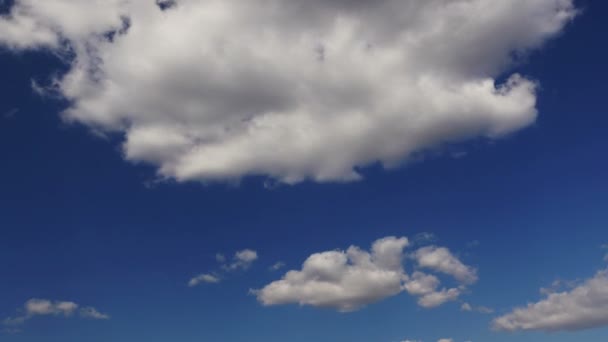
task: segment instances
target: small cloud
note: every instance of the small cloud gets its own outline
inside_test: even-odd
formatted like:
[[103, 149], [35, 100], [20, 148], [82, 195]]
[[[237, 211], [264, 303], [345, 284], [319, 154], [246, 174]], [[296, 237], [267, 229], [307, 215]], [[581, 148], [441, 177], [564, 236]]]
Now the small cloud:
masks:
[[80, 310], [80, 313], [81, 317], [88, 318], [96, 320], [106, 320], [110, 319], [110, 316], [106, 314], [99, 312], [96, 308], [92, 307], [85, 307]]
[[53, 301], [45, 299], [40, 299], [34, 298], [29, 300], [24, 304], [23, 308], [17, 311], [21, 313], [19, 316], [6, 318], [2, 323], [5, 327], [5, 331], [15, 333], [21, 331], [18, 327], [24, 324], [29, 320], [37, 316], [52, 316], [69, 318], [78, 315], [79, 317], [86, 318], [103, 320], [110, 319], [109, 315], [101, 313], [95, 307], [85, 307], [79, 310], [80, 305], [76, 303], [68, 301]]
[[220, 263], [224, 263], [226, 262], [226, 258], [223, 254], [219, 253], [217, 253], [215, 257], [216, 261]]
[[418, 245], [422, 245], [431, 243], [435, 243], [437, 240], [437, 238], [435, 234], [427, 232], [421, 232], [423, 233], [416, 234], [413, 239], [413, 242]]
[[468, 312], [476, 312], [484, 314], [490, 314], [494, 312], [494, 310], [490, 308], [483, 306], [473, 306], [466, 302], [461, 305], [461, 311]]
[[258, 255], [256, 251], [251, 249], [244, 249], [235, 253], [230, 263], [226, 263], [227, 259], [224, 254], [218, 252], [215, 256], [216, 261], [221, 264], [221, 271], [219, 272], [213, 272], [213, 274], [207, 273], [200, 274], [190, 279], [187, 286], [194, 287], [202, 283], [207, 283], [211, 284], [215, 283], [219, 283], [221, 279], [220, 275], [235, 271], [240, 270], [246, 270], [258, 259]]
[[277, 262], [269, 268], [272, 271], [277, 271], [285, 266], [285, 263], [281, 261]]
[[8, 119], [13, 119], [15, 116], [20, 110], [17, 108], [12, 108], [2, 114], [3, 118]]
[[256, 251], [250, 249], [246, 249], [236, 252], [234, 256], [231, 263], [222, 265], [222, 269], [226, 271], [245, 270], [251, 266], [254, 261], [258, 259], [258, 255]]
[[476, 240], [475, 240], [468, 242], [466, 246], [468, 247], [466, 248], [474, 248], [479, 246], [480, 245], [480, 241]]
[[452, 151], [451, 154], [452, 158], [456, 159], [460, 159], [465, 157], [469, 154], [465, 151]]
[[435, 271], [450, 275], [462, 282], [468, 284], [472, 284], [476, 282], [478, 278], [476, 269], [464, 264], [446, 248], [434, 246], [430, 246], [419, 249], [414, 255], [414, 259], [417, 261], [419, 267], [424, 268], [431, 269]]
[[194, 287], [202, 283], [206, 283], [211, 284], [218, 283], [221, 281], [219, 277], [209, 274], [201, 274], [193, 278], [188, 282], [188, 286], [190, 287]]

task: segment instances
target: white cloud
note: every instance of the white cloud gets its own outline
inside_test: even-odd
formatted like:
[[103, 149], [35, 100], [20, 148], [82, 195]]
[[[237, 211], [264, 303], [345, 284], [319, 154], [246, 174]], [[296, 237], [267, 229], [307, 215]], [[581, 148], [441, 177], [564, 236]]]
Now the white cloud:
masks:
[[465, 265], [447, 249], [434, 246], [430, 246], [419, 249], [414, 255], [414, 257], [420, 267], [431, 269], [453, 276], [464, 283], [470, 284], [477, 281], [477, 274], [475, 269]]
[[[227, 259], [224, 254], [218, 253], [215, 256], [216, 261], [220, 264], [221, 272], [224, 276], [229, 272], [240, 270], [248, 270], [254, 262], [258, 259], [258, 255], [255, 250], [247, 249], [236, 252], [229, 263], [227, 263]], [[222, 279], [215, 271], [213, 274], [205, 273], [200, 274], [190, 279], [188, 283], [188, 287], [194, 287], [199, 285], [202, 283], [219, 283]]]
[[94, 319], [99, 320], [106, 320], [110, 318], [110, 316], [106, 314], [99, 312], [96, 308], [92, 307], [85, 307], [80, 310], [80, 314], [82, 317]]
[[427, 295], [434, 292], [436, 290], [440, 283], [439, 279], [435, 276], [416, 271], [412, 274], [411, 278], [406, 281], [405, 285], [405, 289], [411, 294], [420, 296]]
[[416, 271], [410, 277], [405, 270], [403, 263], [405, 248], [409, 246], [409, 240], [404, 237], [387, 237], [374, 242], [369, 252], [353, 245], [345, 251], [338, 250], [316, 253], [308, 257], [300, 270], [290, 270], [282, 278], [267, 285], [261, 289], [252, 291], [263, 305], [276, 305], [294, 303], [319, 307], [328, 307], [344, 312], [356, 310], [364, 306], [398, 294], [404, 291], [419, 297], [419, 304], [425, 308], [435, 307], [451, 300], [455, 300], [461, 293], [461, 289], [447, 289], [437, 290], [441, 281], [435, 276]]
[[80, 306], [76, 303], [68, 301], [53, 301], [45, 299], [38, 299], [34, 298], [27, 301], [19, 312], [19, 315], [15, 317], [9, 317], [2, 322], [6, 326], [16, 326], [24, 324], [27, 321], [37, 316], [55, 316], [70, 317], [77, 314], [81, 317], [95, 319], [109, 319], [109, 315], [101, 313], [93, 307], [86, 307], [78, 310]]
[[454, 342], [454, 340], [450, 338], [441, 338], [443, 339], [439, 339], [438, 342]]
[[484, 306], [473, 306], [469, 303], [465, 302], [461, 305], [461, 311], [468, 312], [476, 312], [484, 314], [489, 314], [494, 312], [493, 308], [489, 308]]
[[525, 307], [516, 308], [508, 314], [497, 318], [493, 321], [493, 327], [498, 330], [509, 331], [527, 330], [558, 331], [571, 331], [608, 326], [608, 270], [598, 272], [595, 276], [570, 290], [561, 292], [551, 292], [543, 299], [535, 303], [530, 303]]
[[343, 312], [356, 310], [363, 306], [397, 294], [402, 291], [402, 282], [405, 276], [401, 264], [403, 256], [403, 250], [409, 243], [407, 238], [400, 238], [390, 237], [376, 241], [373, 245], [371, 254], [355, 246], [349, 247], [347, 251], [331, 251], [313, 254], [304, 263], [301, 271], [288, 271], [282, 279], [274, 282], [255, 292], [260, 302], [265, 305], [272, 305], [292, 303], [334, 308]]
[[463, 291], [459, 288], [451, 288], [449, 289], [444, 289], [424, 295], [419, 299], [418, 304], [423, 307], [428, 308], [433, 308], [441, 305], [449, 301], [456, 301]]
[[29, 299], [25, 304], [25, 311], [27, 315], [60, 315], [69, 316], [73, 314], [78, 307], [76, 303], [64, 301], [60, 301], [52, 302], [48, 300], [40, 299]]
[[188, 286], [193, 287], [194, 287], [202, 283], [218, 283], [220, 282], [220, 278], [214, 275], [208, 274], [201, 274], [194, 277], [188, 282]]
[[232, 271], [240, 269], [244, 270], [249, 268], [252, 264], [252, 263], [258, 259], [258, 255], [256, 251], [250, 249], [247, 249], [236, 252], [234, 256], [231, 263], [222, 265], [222, 268], [227, 271]]
[[281, 261], [279, 261], [272, 265], [269, 269], [272, 271], [277, 271], [282, 268], [285, 267], [285, 263]]
[[81, 123], [98, 131], [124, 133], [123, 154], [128, 161], [156, 164], [160, 176], [183, 181], [235, 180], [246, 175], [264, 175], [291, 184], [307, 179], [318, 181], [347, 181], [361, 178], [356, 168], [379, 162], [388, 168], [405, 161], [414, 153], [449, 142], [456, 142], [476, 137], [499, 138], [529, 125], [536, 120], [536, 83], [514, 74], [503, 85], [495, 80], [518, 57], [559, 33], [575, 15], [573, 0], [454, 0], [308, 1], [286, 0], [180, 0], [168, 10], [161, 11], [154, 1], [118, 0], [99, 1], [77, 0], [17, 0], [9, 15], [0, 18], [0, 43], [14, 50], [49, 48], [70, 61], [70, 72], [54, 81], [56, 91], [72, 103], [62, 115], [68, 121]]

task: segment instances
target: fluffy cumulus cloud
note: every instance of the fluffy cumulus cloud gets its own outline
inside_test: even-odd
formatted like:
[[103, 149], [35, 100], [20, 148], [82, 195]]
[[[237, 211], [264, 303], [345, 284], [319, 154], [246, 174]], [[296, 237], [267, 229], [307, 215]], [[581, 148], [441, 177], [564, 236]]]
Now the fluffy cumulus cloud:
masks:
[[494, 320], [493, 325], [495, 329], [506, 331], [531, 330], [539, 330], [552, 332], [557, 331], [571, 331], [608, 326], [608, 269], [599, 272], [593, 277], [570, 290], [561, 292], [549, 292], [545, 298], [535, 303], [530, 303], [524, 307], [516, 308], [511, 312]]
[[[409, 275], [404, 268], [405, 250], [410, 244], [408, 238], [388, 237], [375, 241], [369, 252], [353, 245], [344, 251], [338, 250], [316, 253], [308, 257], [300, 270], [290, 270], [279, 280], [273, 282], [258, 290], [252, 290], [263, 305], [274, 305], [294, 303], [311, 306], [332, 308], [344, 312], [356, 310], [364, 306], [405, 291], [419, 298], [419, 305], [430, 308], [458, 298], [466, 284], [462, 284], [457, 288], [440, 288], [440, 279], [436, 276], [417, 271]], [[450, 254], [445, 257], [454, 257]]]
[[22, 325], [27, 321], [37, 316], [49, 316], [68, 317], [79, 316], [85, 318], [101, 320], [105, 320], [110, 318], [109, 315], [102, 313], [93, 307], [85, 307], [81, 308], [79, 304], [68, 301], [53, 301], [45, 299], [38, 299], [34, 298], [29, 300], [24, 304], [23, 308], [19, 310], [19, 316], [6, 318], [2, 323], [6, 326], [12, 327]]
[[247, 175], [263, 175], [289, 184], [308, 179], [316, 181], [346, 181], [360, 179], [359, 168], [378, 162], [389, 168], [407, 160], [413, 153], [474, 137], [499, 138], [535, 122], [536, 83], [515, 73], [499, 84], [496, 80], [512, 62], [559, 33], [576, 14], [572, 0], [382, 0], [378, 1], [216, 0], [104, 0], [16, 0], [9, 13], [0, 19], [0, 44], [15, 51], [50, 49], [70, 62], [69, 72], [49, 82], [54, 91], [71, 103], [62, 116], [68, 121], [81, 123], [99, 132], [124, 135], [123, 150], [126, 160], [156, 165], [160, 177], [186, 181], [234, 180]]

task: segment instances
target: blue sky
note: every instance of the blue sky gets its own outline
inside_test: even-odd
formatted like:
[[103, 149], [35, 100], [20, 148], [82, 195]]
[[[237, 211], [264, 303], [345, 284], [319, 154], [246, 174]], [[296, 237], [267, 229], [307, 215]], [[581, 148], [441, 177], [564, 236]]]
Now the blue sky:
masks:
[[[561, 279], [562, 284], [553, 291], [569, 298], [595, 278], [605, 278], [604, 244], [608, 243], [608, 161], [606, 157], [608, 120], [605, 101], [608, 52], [602, 37], [608, 26], [602, 15], [608, 8], [599, 1], [576, 1], [577, 15], [539, 46], [499, 72], [450, 65], [443, 71], [443, 62], [405, 65], [418, 70], [430, 67], [440, 73], [458, 72], [471, 77], [494, 77], [500, 84], [516, 72], [539, 84], [535, 94], [538, 117], [531, 123], [498, 122], [512, 127], [498, 138], [487, 132], [438, 130], [449, 135], [413, 151], [399, 151], [399, 167], [392, 167], [371, 144], [360, 147], [372, 156], [359, 154], [327, 144], [322, 159], [304, 162], [285, 160], [306, 152], [290, 147], [288, 134], [272, 143], [286, 146], [287, 154], [276, 153], [275, 160], [261, 152], [253, 166], [191, 170], [190, 165], [173, 165], [174, 150], [135, 145], [123, 149], [124, 137], [136, 141], [136, 124], [155, 114], [133, 105], [130, 128], [95, 120], [115, 109], [78, 92], [89, 83], [41, 92], [32, 88], [32, 80], [49, 87], [50, 80], [76, 68], [73, 57], [51, 44], [20, 36], [21, 48], [0, 24], [0, 114], [0, 259], [0, 319], [26, 317], [19, 325], [4, 321], [1, 341], [88, 341], [92, 342], [163, 341], [434, 341], [450, 337], [453, 341], [536, 342], [605, 341], [608, 337], [608, 288], [600, 281], [590, 305], [597, 323], [589, 323], [579, 316], [547, 328], [492, 329], [494, 319], [510, 315], [513, 309], [548, 298], [538, 291]], [[355, 245], [368, 252], [375, 240], [391, 236], [410, 239], [402, 255], [407, 284], [416, 269], [435, 275], [443, 287], [459, 289], [459, 296], [430, 309], [418, 304], [419, 297], [406, 291], [383, 295], [352, 312], [339, 312], [335, 306], [318, 307], [296, 292], [280, 300], [269, 292], [271, 305], [264, 305], [258, 290], [282, 279], [288, 270], [302, 271], [302, 263], [315, 253], [344, 250]], [[424, 264], [412, 254], [428, 245], [450, 249], [448, 268]], [[349, 179], [349, 174], [326, 172], [327, 160], [339, 160], [350, 154], [360, 180]], [[222, 88], [216, 95], [255, 109], [257, 96]], [[216, 150], [227, 162], [245, 160], [227, 139]], [[92, 318], [78, 310], [56, 309], [59, 302], [74, 302], [81, 308], [92, 307], [105, 317]], [[34, 312], [23, 307], [31, 299], [49, 300], [51, 306]], [[475, 274], [478, 280], [469, 284], [456, 279], [460, 265]], [[219, 282], [187, 286], [191, 278], [204, 274], [214, 275]], [[492, 313], [462, 311], [462, 303], [491, 309]], [[82, 39], [65, 28], [66, 44], [78, 45]], [[243, 261], [233, 255], [249, 248], [258, 257]], [[256, 153], [267, 146], [250, 140], [246, 153]], [[144, 93], [156, 94], [154, 88], [140, 88], [119, 101]], [[480, 65], [495, 57], [490, 51], [478, 57]], [[570, 307], [556, 313], [573, 314], [582, 307]], [[5, 13], [21, 2], [3, 4]], [[360, 286], [343, 279], [345, 289]], [[521, 16], [513, 16], [512, 25], [521, 25]], [[110, 60], [100, 69], [110, 75]], [[279, 261], [286, 265], [278, 270], [269, 269]], [[166, 118], [187, 118], [160, 111]], [[376, 264], [382, 271], [402, 273]], [[331, 59], [332, 45], [327, 45], [327, 58]], [[424, 108], [425, 102], [405, 103]], [[432, 233], [432, 239], [422, 239], [423, 233]], [[218, 252], [228, 260], [218, 263]], [[527, 324], [537, 324], [529, 313]], [[230, 270], [230, 262], [243, 262]], [[161, 135], [172, 133], [161, 128]]]

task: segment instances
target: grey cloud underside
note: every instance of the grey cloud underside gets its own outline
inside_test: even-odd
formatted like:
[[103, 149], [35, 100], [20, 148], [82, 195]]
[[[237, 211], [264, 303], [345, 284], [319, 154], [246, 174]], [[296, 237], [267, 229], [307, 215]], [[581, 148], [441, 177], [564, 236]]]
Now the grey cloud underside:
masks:
[[161, 11], [155, 1], [110, 0], [105, 2], [54, 0], [17, 0], [9, 15], [0, 19], [0, 43], [14, 50], [47, 48], [65, 52], [66, 41], [74, 56], [69, 72], [56, 81], [56, 91], [72, 103], [62, 115], [66, 120], [82, 123], [100, 131], [124, 133], [124, 158], [156, 165], [160, 176], [185, 181], [208, 181], [237, 179], [247, 175], [263, 175], [291, 184], [307, 179], [318, 181], [346, 181], [360, 179], [356, 168], [378, 162], [388, 167], [404, 162], [413, 153], [447, 143], [478, 137], [499, 138], [535, 122], [536, 83], [516, 74], [497, 86], [495, 79], [513, 60], [513, 56], [524, 54], [560, 32], [576, 13], [571, 0], [438, 0], [325, 1], [255, 0], [181, 0]]

